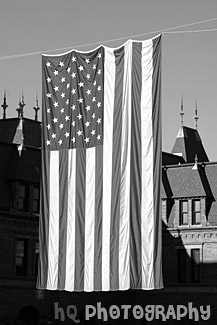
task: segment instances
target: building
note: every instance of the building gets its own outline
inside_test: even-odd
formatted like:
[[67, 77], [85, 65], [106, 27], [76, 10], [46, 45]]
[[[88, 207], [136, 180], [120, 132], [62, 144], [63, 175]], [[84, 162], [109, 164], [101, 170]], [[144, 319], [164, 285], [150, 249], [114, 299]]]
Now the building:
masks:
[[[61, 318], [67, 323], [72, 324], [74, 319], [80, 319], [80, 324], [100, 324], [99, 320], [93, 318], [89, 321], [85, 321], [84, 316], [85, 305], [100, 302], [109, 309], [110, 305], [154, 305], [164, 306], [165, 312], [171, 304], [175, 308], [179, 305], [188, 306], [192, 301], [194, 308], [211, 305], [211, 315], [206, 324], [215, 324], [217, 317], [217, 219], [217, 162], [210, 162], [208, 158], [197, 129], [193, 129], [183, 125], [183, 119], [172, 152], [162, 154], [162, 224], [164, 289], [156, 291], [143, 291], [79, 293], [40, 291], [35, 288], [37, 272], [38, 246], [39, 201], [40, 197], [41, 143], [41, 124], [38, 120], [38, 104], [34, 107], [35, 113], [35, 119], [28, 119], [24, 117], [24, 98], [20, 101], [16, 118], [6, 118], [7, 104], [5, 95], [3, 105], [3, 117], [0, 121], [0, 232], [0, 324], [57, 324], [62, 323]], [[131, 317], [128, 321], [108, 319], [107, 324], [164, 324], [161, 316], [150, 321], [144, 319], [136, 320], [130, 313]], [[189, 314], [178, 324], [200, 324], [204, 322], [199, 311], [199, 321], [189, 320]], [[167, 324], [175, 324], [176, 320], [171, 315]], [[57, 307], [56, 314], [60, 320], [55, 320], [55, 302]], [[70, 304], [71, 311], [67, 317], [67, 308]], [[196, 317], [197, 312], [193, 310], [192, 316]], [[181, 107], [181, 116], [183, 117], [183, 107]], [[72, 306], [77, 307], [76, 312]]]

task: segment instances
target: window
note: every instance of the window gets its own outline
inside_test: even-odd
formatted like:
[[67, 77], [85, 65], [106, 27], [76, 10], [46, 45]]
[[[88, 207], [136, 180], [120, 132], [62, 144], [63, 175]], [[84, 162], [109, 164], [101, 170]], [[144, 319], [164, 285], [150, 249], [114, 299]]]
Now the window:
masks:
[[180, 203], [180, 225], [188, 225], [188, 201], [186, 200], [181, 200]]
[[36, 277], [38, 273], [38, 267], [39, 251], [39, 242], [37, 241], [35, 241], [35, 259], [34, 264], [35, 262], [34, 267], [34, 276]]
[[188, 246], [186, 249], [181, 247], [177, 249], [177, 271], [178, 283], [199, 283], [200, 281], [200, 255], [201, 249], [199, 248], [192, 248], [192, 245], [189, 249]]
[[33, 205], [32, 207], [33, 213], [39, 213], [40, 205], [40, 195], [39, 186], [34, 185], [33, 188]]
[[178, 280], [179, 283], [183, 283], [187, 282], [187, 278], [186, 276], [187, 274], [186, 269], [187, 271], [186, 267], [187, 253], [185, 249], [178, 249]]
[[29, 211], [29, 188], [28, 184], [21, 183], [19, 184], [18, 195], [18, 209], [21, 211], [25, 211], [25, 212]]
[[200, 200], [192, 200], [192, 225], [197, 225], [201, 223], [201, 207]]
[[16, 276], [27, 276], [28, 260], [28, 239], [22, 238], [17, 238], [16, 243], [16, 253], [15, 268], [16, 266], [15, 272]]
[[192, 249], [191, 252], [191, 279], [193, 283], [199, 283], [200, 281], [200, 250], [198, 249]]
[[40, 188], [38, 184], [34, 184], [22, 182], [17, 182], [16, 187], [15, 185], [16, 193], [15, 198], [16, 202], [15, 203], [15, 207], [18, 211], [28, 213], [39, 214], [40, 210]]

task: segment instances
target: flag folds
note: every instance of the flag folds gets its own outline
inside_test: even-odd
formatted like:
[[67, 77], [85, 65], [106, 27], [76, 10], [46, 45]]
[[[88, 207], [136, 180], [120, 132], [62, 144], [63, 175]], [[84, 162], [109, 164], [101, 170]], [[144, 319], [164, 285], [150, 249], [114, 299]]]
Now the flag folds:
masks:
[[90, 52], [71, 51], [65, 54], [53, 56], [42, 55], [43, 96], [42, 101], [43, 110], [42, 123], [42, 172], [39, 269], [37, 287], [41, 289], [76, 291], [98, 291], [140, 289], [162, 289], [161, 256], [161, 202], [160, 195], [161, 173], [161, 121], [160, 117], [161, 97], [161, 35], [152, 39], [143, 41], [128, 41], [122, 46], [116, 49], [101, 46]]

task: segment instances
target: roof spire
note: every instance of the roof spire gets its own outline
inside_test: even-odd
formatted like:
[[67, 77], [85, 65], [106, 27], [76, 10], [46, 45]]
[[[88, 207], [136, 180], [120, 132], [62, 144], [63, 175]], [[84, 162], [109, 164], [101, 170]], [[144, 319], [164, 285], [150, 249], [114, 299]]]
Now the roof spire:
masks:
[[198, 115], [197, 103], [197, 99], [195, 105], [195, 117], [194, 115], [195, 123], [195, 128], [197, 131], [198, 123], [197, 122], [199, 118]]
[[6, 100], [6, 89], [4, 89], [4, 97], [3, 104], [1, 105], [3, 109], [3, 119], [6, 119], [6, 110], [8, 106]]
[[19, 97], [19, 101], [18, 108], [16, 109], [18, 113], [18, 118], [23, 118], [23, 109], [25, 105], [24, 100], [24, 96], [22, 91], [22, 98], [20, 101], [20, 94]]
[[22, 101], [20, 102], [24, 103], [24, 90], [22, 88], [22, 98], [21, 96]]
[[183, 120], [184, 116], [183, 103], [183, 96], [182, 94], [181, 103], [180, 113], [181, 119], [181, 127], [183, 127]]
[[38, 111], [40, 108], [38, 105], [38, 94], [36, 91], [36, 106], [32, 108], [35, 110], [35, 121], [38, 121]]

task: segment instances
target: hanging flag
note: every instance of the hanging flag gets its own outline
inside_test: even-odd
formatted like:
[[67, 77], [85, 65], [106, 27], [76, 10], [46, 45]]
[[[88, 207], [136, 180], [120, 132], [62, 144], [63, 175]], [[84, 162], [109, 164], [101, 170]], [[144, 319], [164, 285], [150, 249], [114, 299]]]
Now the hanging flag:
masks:
[[55, 290], [80, 291], [99, 291], [137, 289], [162, 289], [161, 256], [161, 200], [160, 195], [161, 173], [161, 124], [160, 117], [161, 95], [161, 36], [145, 41], [128, 41], [121, 47], [114, 49], [102, 46], [90, 52], [71, 51], [65, 54], [53, 56], [42, 55], [43, 82], [42, 151], [42, 178], [39, 270], [37, 288]]

